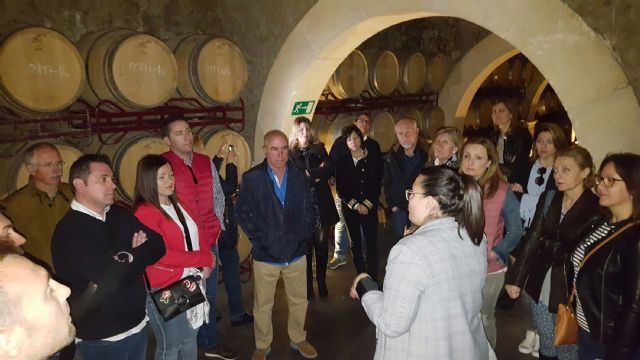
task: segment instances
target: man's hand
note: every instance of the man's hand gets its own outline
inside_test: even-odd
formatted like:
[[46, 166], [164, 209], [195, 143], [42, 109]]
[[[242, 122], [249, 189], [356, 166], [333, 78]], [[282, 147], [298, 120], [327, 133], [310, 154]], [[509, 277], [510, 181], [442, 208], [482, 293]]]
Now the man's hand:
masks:
[[135, 233], [134, 234], [132, 240], [132, 248], [135, 248], [141, 245], [148, 240], [146, 233], [145, 233], [141, 230]]
[[349, 293], [351, 298], [354, 299], [359, 299], [359, 297], [357, 293], [356, 288], [357, 285], [360, 280], [370, 276], [369, 274], [365, 273], [360, 273], [360, 274], [356, 276], [353, 282]]

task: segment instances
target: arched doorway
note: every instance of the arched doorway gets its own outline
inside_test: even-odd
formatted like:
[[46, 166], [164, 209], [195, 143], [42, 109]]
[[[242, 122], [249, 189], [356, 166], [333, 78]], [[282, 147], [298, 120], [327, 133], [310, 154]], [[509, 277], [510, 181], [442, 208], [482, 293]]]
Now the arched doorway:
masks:
[[[607, 44], [584, 23], [581, 18], [560, 0], [551, 0], [543, 2], [515, 2], [508, 0], [466, 1], [461, 0], [417, 2], [413, 0], [371, 0], [364, 5], [358, 0], [319, 0], [295, 27], [283, 45], [268, 76], [263, 92], [255, 130], [254, 152], [257, 158], [261, 157], [262, 136], [270, 129], [277, 128], [287, 131], [292, 119], [291, 113], [295, 101], [317, 100], [330, 74], [348, 54], [362, 42], [377, 32], [398, 23], [422, 17], [441, 16], [457, 17], [482, 26], [502, 38], [529, 58], [553, 86], [569, 114], [582, 145], [590, 149], [596, 159], [602, 158], [606, 152], [620, 150], [640, 152], [640, 145], [633, 136], [640, 128], [640, 107], [627, 78]], [[500, 9], [500, 15], [496, 17], [492, 9]], [[604, 119], [608, 120], [606, 127], [602, 125]]]

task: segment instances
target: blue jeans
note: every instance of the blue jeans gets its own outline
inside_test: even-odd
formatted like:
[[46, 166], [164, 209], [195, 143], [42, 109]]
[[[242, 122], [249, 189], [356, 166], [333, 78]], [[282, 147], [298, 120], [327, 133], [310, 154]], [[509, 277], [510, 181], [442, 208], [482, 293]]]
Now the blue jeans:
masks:
[[197, 329], [193, 329], [189, 323], [185, 312], [166, 322], [159, 314], [155, 305], [148, 295], [146, 305], [147, 313], [150, 319], [149, 322], [153, 330], [156, 341], [155, 360], [171, 360], [175, 359], [190, 360], [197, 360], [198, 356], [197, 351]]
[[217, 283], [219, 267], [218, 262], [218, 247], [216, 243], [211, 249], [214, 253], [216, 258], [216, 265], [206, 282], [206, 297], [210, 304], [209, 319], [209, 323], [204, 323], [200, 328], [197, 337], [198, 346], [206, 348], [216, 347], [217, 343], [217, 333], [216, 310], [216, 301]]
[[349, 250], [349, 239], [345, 222], [342, 210], [342, 201], [338, 198], [336, 198], [335, 203], [337, 211], [338, 212], [340, 221], [335, 225], [334, 230], [334, 240], [335, 242], [334, 257], [346, 258]]
[[392, 225], [395, 232], [399, 239], [404, 237], [404, 232], [405, 228], [408, 224], [408, 212], [400, 209], [395, 212], [391, 212], [390, 221]]
[[76, 348], [83, 360], [111, 360], [115, 359], [122, 360], [146, 360], [147, 336], [147, 327], [145, 326], [142, 330], [123, 339], [116, 341], [92, 340], [84, 340], [76, 344]]
[[242, 317], [245, 311], [242, 300], [240, 275], [239, 256], [237, 246], [232, 249], [228, 249], [220, 248], [219, 251], [220, 260], [223, 267], [223, 271], [224, 283], [227, 294], [228, 303], [231, 320], [240, 320]]

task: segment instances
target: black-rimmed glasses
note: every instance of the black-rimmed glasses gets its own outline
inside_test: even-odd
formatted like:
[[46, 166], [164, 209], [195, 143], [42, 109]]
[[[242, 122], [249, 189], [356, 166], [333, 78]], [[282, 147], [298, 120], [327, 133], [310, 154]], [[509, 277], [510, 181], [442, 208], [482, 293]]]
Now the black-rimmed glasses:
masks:
[[604, 177], [597, 175], [595, 177], [595, 181], [596, 185], [600, 185], [601, 183], [607, 188], [609, 188], [613, 186], [617, 181], [624, 182], [624, 180], [611, 177]]
[[546, 174], [547, 170], [547, 168], [543, 167], [541, 167], [537, 169], [537, 171], [538, 177], [536, 177], [535, 182], [536, 185], [541, 186], [543, 185], [545, 181], [544, 176]]

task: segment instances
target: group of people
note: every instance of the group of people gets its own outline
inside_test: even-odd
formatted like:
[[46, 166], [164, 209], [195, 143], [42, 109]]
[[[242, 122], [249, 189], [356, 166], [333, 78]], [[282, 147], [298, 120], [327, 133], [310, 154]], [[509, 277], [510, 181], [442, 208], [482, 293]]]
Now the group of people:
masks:
[[[555, 124], [537, 123], [533, 138], [518, 120], [510, 103], [500, 98], [492, 107], [492, 116], [496, 129], [496, 137], [462, 139], [455, 129], [443, 128], [435, 134], [428, 158], [415, 177], [412, 162], [423, 158], [402, 140], [407, 136], [404, 130], [405, 119], [395, 124], [399, 146], [385, 156], [384, 189], [396, 232], [403, 228], [403, 237], [390, 251], [383, 285], [365, 271], [353, 281], [351, 296], [359, 300], [377, 329], [376, 359], [493, 359], [497, 338], [494, 312], [499, 295], [504, 288], [509, 297], [523, 299], [530, 312], [525, 322], [532, 324], [518, 350], [543, 359], [640, 359], [640, 181], [640, 155], [631, 153], [611, 153], [603, 159], [596, 173], [590, 152], [576, 144], [570, 145], [562, 129]], [[574, 311], [579, 329], [577, 345], [555, 345], [556, 315], [560, 304], [569, 304]], [[406, 206], [396, 201], [400, 188], [393, 188], [396, 173], [405, 174], [410, 182], [405, 190]], [[395, 224], [394, 214], [402, 215], [407, 208], [410, 227], [402, 220]]]
[[[69, 184], [60, 183], [63, 163], [55, 146], [42, 142], [26, 150], [25, 164], [30, 174], [30, 183], [3, 201], [0, 225], [0, 301], [0, 358], [44, 358], [72, 340], [82, 359], [145, 359], [148, 323], [156, 339], [155, 359], [196, 359], [199, 347], [212, 359], [234, 359], [238, 356], [218, 343], [215, 297], [220, 259], [223, 264], [232, 325], [254, 322], [255, 345], [252, 360], [267, 359], [273, 338], [272, 315], [277, 282], [282, 276], [287, 294], [289, 346], [306, 358], [319, 357], [304, 329], [309, 298], [329, 296], [325, 272], [346, 264], [349, 243], [356, 274], [351, 291], [377, 329], [376, 359], [492, 359], [497, 339], [495, 309], [501, 292], [524, 301], [530, 311], [526, 336], [519, 349], [544, 359], [631, 359], [640, 355], [640, 155], [628, 153], [608, 154], [596, 173], [590, 152], [568, 141], [562, 129], [553, 124], [538, 124], [533, 136], [520, 124], [508, 100], [497, 100], [492, 110], [496, 137], [465, 139], [454, 126], [439, 129], [428, 146], [415, 119], [403, 118], [395, 123], [396, 145], [383, 155], [377, 142], [368, 136], [372, 119], [360, 113], [328, 150], [315, 137], [308, 117], [295, 118], [290, 137], [278, 130], [267, 131], [263, 139], [264, 161], [245, 172], [239, 186], [234, 149], [224, 144], [213, 159], [193, 151], [194, 136], [187, 121], [175, 117], [164, 122], [161, 134], [171, 149], [165, 154], [144, 156], [137, 165], [133, 210], [114, 205], [115, 185], [109, 157], [98, 154], [85, 154], [70, 166]], [[165, 322], [149, 294], [194, 274], [208, 300]], [[254, 280], [253, 316], [242, 305], [237, 252], [238, 225], [244, 230], [253, 245], [252, 260]], [[578, 345], [554, 346], [557, 306], [568, 303], [573, 307], [580, 328]], [[397, 242], [389, 253], [384, 278], [378, 268], [378, 208], [387, 211]], [[328, 248], [333, 228], [335, 251], [330, 261]], [[227, 165], [225, 178], [217, 173], [223, 162]], [[44, 331], [55, 331], [56, 337], [38, 336]], [[30, 278], [27, 290], [19, 285]]]

